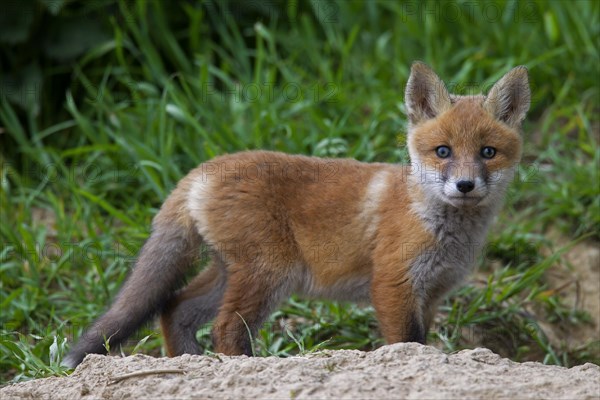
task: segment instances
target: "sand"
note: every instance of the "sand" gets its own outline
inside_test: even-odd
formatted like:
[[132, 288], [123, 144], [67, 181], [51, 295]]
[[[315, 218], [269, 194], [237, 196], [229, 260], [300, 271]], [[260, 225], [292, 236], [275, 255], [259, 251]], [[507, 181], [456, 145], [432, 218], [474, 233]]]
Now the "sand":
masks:
[[262, 357], [193, 356], [189, 355], [173, 358], [156, 358], [138, 355], [123, 358], [89, 355], [71, 376], [48, 378], [10, 385], [0, 389], [0, 399], [237, 399], [400, 399], [409, 398], [432, 399], [472, 398], [519, 399], [536, 398], [559, 399], [600, 399], [600, 367], [590, 363], [569, 369], [532, 362], [518, 363], [500, 357], [487, 349], [480, 348], [446, 354], [432, 347], [411, 343], [400, 343], [369, 352], [351, 350], [327, 351], [289, 358]]

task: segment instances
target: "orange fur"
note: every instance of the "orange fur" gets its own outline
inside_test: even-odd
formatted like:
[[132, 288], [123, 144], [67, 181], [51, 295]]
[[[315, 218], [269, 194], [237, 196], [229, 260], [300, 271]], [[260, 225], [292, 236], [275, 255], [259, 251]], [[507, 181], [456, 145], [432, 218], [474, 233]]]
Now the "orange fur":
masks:
[[[197, 167], [182, 179], [153, 221], [153, 230], [131, 274], [108, 312], [99, 318], [70, 353], [65, 363], [74, 367], [90, 352], [102, 352], [102, 337], [114, 337], [118, 343], [154, 314], [160, 312], [168, 355], [202, 352], [195, 339], [196, 328], [214, 319], [213, 336], [216, 351], [228, 354], [252, 354], [251, 338], [278, 304], [292, 293], [343, 300], [372, 301], [386, 342], [409, 341], [423, 342], [441, 296], [468, 274], [475, 253], [481, 249], [488, 228], [500, 205], [504, 191], [521, 156], [522, 139], [518, 131], [529, 105], [527, 73], [523, 67], [515, 68], [494, 85], [488, 96], [463, 97], [450, 95], [439, 78], [424, 64], [414, 63], [405, 96], [409, 119], [408, 145], [413, 165], [405, 166], [379, 163], [369, 164], [347, 159], [326, 159], [262, 151], [245, 152], [218, 157]], [[201, 242], [210, 248], [213, 263], [186, 287], [177, 291], [188, 265], [197, 260]], [[490, 158], [481, 150], [490, 146], [494, 154]], [[447, 154], [438, 152], [440, 146], [447, 147]]]

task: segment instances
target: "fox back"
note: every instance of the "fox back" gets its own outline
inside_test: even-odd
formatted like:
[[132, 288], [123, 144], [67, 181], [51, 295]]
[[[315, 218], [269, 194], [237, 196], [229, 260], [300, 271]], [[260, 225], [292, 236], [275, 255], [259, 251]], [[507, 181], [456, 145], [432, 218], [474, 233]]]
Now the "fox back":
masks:
[[[195, 338], [198, 327], [213, 320], [214, 350], [230, 355], [251, 354], [251, 338], [279, 303], [294, 293], [310, 297], [372, 302], [386, 342], [413, 341], [424, 343], [439, 299], [468, 274], [483, 245], [489, 226], [498, 211], [521, 156], [522, 139], [519, 130], [531, 102], [526, 68], [517, 66], [497, 82], [486, 96], [456, 96], [450, 94], [440, 79], [426, 64], [414, 63], [404, 99], [409, 119], [408, 143], [411, 165], [364, 163], [348, 159], [326, 159], [262, 151], [245, 152], [218, 157], [197, 167], [181, 180], [154, 218], [151, 236], [143, 246], [135, 266], [108, 311], [85, 332], [63, 363], [75, 367], [87, 353], [104, 353], [104, 338], [109, 338], [111, 345], [119, 344], [153, 316], [159, 314], [169, 356], [202, 352]], [[197, 263], [202, 243], [210, 249], [211, 263], [181, 290], [186, 271]]]

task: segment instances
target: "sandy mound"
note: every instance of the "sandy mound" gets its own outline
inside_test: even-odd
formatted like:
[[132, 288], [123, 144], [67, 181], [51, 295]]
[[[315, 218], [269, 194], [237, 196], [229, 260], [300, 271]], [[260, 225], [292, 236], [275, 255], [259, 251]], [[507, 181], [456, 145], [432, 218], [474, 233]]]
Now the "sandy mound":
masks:
[[281, 358], [260, 358], [213, 356], [186, 356], [160, 359], [139, 355], [122, 358], [91, 355], [68, 377], [42, 379], [8, 386], [0, 390], [0, 399], [100, 399], [175, 398], [180, 399], [203, 398], [233, 399], [248, 398], [291, 399], [314, 398], [380, 399], [399, 398], [527, 398], [600, 399], [600, 366], [587, 364], [569, 369], [535, 363], [517, 363], [502, 358], [486, 349], [465, 350], [449, 356], [434, 348], [411, 343], [386, 346], [372, 352], [350, 351], [325, 351], [301, 357]]

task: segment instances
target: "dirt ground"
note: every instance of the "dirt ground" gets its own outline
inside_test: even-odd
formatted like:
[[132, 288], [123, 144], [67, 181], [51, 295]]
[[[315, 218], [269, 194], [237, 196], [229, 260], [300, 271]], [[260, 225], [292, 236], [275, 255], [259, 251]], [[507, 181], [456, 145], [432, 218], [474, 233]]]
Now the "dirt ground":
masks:
[[155, 358], [139, 355], [124, 358], [93, 355], [87, 357], [71, 376], [41, 379], [12, 385], [0, 389], [0, 399], [237, 399], [397, 399], [412, 398], [441, 399], [464, 398], [499, 398], [600, 399], [600, 367], [590, 363], [568, 369], [531, 362], [515, 363], [482, 348], [447, 355], [432, 347], [411, 343], [402, 343], [383, 347], [373, 352], [349, 350], [320, 352], [301, 357], [281, 358], [259, 358], [215, 356], [183, 356], [175, 358]]
[[[590, 324], [581, 325], [576, 329], [565, 330], [558, 326], [545, 326], [544, 330], [553, 345], [558, 346], [563, 343], [569, 348], [574, 348], [583, 345], [591, 340], [600, 340], [600, 245], [592, 240], [578, 244], [565, 254], [558, 266], [549, 270], [547, 276], [550, 287], [560, 293], [565, 305], [575, 309], [585, 310], [590, 316]], [[554, 241], [560, 246], [565, 246], [569, 241], [552, 232], [549, 237], [559, 237]]]

